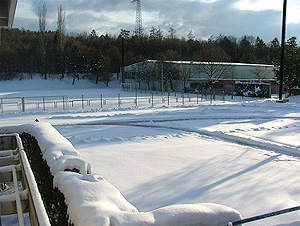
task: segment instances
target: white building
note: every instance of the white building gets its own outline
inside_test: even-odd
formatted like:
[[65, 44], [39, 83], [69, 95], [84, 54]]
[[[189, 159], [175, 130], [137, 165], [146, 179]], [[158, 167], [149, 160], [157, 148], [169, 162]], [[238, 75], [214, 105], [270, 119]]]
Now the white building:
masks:
[[176, 61], [169, 61], [147, 60], [148, 61], [139, 62], [125, 67], [125, 82], [131, 84], [132, 88], [170, 91], [171, 90], [180, 92], [184, 90], [190, 92], [201, 89], [205, 87], [212, 87], [215, 89], [221, 89], [228, 93], [240, 91], [241, 87], [250, 86], [254, 89], [258, 87], [265, 89], [268, 89], [267, 93], [276, 92], [278, 88], [276, 82], [275, 70], [273, 65], [237, 63], [211, 62]]
[[11, 28], [13, 24], [16, 8], [17, 4], [17, 0], [0, 0], [0, 28], [2, 27], [6, 27]]

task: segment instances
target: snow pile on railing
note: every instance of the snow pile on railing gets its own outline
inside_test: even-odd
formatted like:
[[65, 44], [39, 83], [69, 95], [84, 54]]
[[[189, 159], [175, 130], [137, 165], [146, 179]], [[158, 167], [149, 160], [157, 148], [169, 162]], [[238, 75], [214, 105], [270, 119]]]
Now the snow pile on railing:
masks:
[[76, 169], [79, 173], [84, 174], [91, 172], [91, 167], [89, 163], [85, 161], [80, 158], [80, 154], [67, 139], [62, 136], [51, 124], [38, 122], [33, 124], [24, 124], [19, 126], [3, 127], [2, 130], [4, 131], [20, 133], [26, 132], [35, 137], [43, 154], [43, 158], [47, 163], [53, 176], [59, 171], [70, 170]]
[[[118, 189], [108, 182], [100, 175], [91, 174], [91, 168], [90, 164], [80, 158], [80, 154], [67, 139], [66, 139], [54, 128], [50, 124], [38, 122], [37, 123], [1, 128], [0, 131], [21, 133], [26, 132], [36, 138], [43, 154], [43, 157], [47, 162], [54, 177], [54, 186], [58, 188], [64, 195], [68, 206], [68, 212], [71, 222], [77, 226], [112, 225], [133, 226], [141, 225], [148, 226], [156, 225], [173, 226], [204, 225], [208, 226], [227, 225], [227, 223], [241, 219], [240, 213], [234, 209], [220, 205], [214, 204], [188, 204], [174, 205], [161, 208], [148, 212], [140, 212], [131, 204], [125, 199]], [[64, 171], [76, 169], [79, 173]]]

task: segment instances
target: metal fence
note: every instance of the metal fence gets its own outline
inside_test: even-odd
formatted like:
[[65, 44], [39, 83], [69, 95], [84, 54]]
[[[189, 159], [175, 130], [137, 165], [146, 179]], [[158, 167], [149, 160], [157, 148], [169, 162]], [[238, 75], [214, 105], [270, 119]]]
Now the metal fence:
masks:
[[181, 93], [151, 92], [143, 90], [138, 90], [137, 91], [129, 93], [133, 95], [129, 95], [123, 91], [118, 94], [114, 97], [105, 97], [102, 93], [97, 97], [90, 97], [82, 95], [72, 99], [67, 96], [42, 96], [18, 97], [0, 98], [0, 110], [2, 113], [7, 112], [18, 112], [41, 111], [75, 110], [86, 109], [106, 109], [119, 108], [142, 107], [177, 105], [206, 104], [210, 104], [214, 102], [225, 102], [225, 97], [224, 93]]

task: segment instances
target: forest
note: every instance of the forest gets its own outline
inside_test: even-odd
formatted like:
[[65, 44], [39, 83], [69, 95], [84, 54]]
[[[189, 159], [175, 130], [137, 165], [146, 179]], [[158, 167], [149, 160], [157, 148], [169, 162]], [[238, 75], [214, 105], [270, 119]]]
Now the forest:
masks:
[[267, 44], [258, 37], [248, 36], [244, 36], [238, 39], [231, 36], [224, 36], [212, 37], [208, 40], [200, 40], [193, 38], [178, 38], [171, 34], [165, 37], [161, 34], [160, 30], [153, 27], [149, 35], [145, 35], [141, 37], [133, 36], [129, 37], [123, 41], [123, 47], [121, 35], [117, 36], [107, 35], [97, 35], [94, 29], [89, 35], [85, 33], [72, 35], [65, 35], [62, 42], [57, 31], [36, 32], [14, 29], [10, 30], [2, 29], [1, 34], [1, 42], [0, 57], [1, 73], [25, 72], [30, 73], [60, 73], [63, 71], [72, 71], [72, 67], [76, 67], [79, 72], [88, 72], [96, 67], [102, 72], [119, 72], [122, 62], [122, 46], [124, 49], [124, 64], [127, 65], [147, 59], [168, 60], [211, 61], [224, 61], [273, 64], [275, 58], [278, 56], [280, 47], [277, 37], [271, 42]]
[[[1, 79], [13, 79], [20, 73], [25, 73], [34, 74], [38, 73], [46, 79], [52, 74], [60, 74], [62, 79], [65, 75], [71, 75], [75, 78], [82, 74], [88, 75], [98, 83], [100, 81], [107, 81], [111, 73], [118, 73], [123, 65], [128, 65], [137, 62], [150, 59], [163, 60], [176, 60], [218, 62], [233, 62], [275, 64], [279, 64], [280, 48], [280, 44], [277, 38], [266, 44], [261, 38], [252, 36], [243, 36], [239, 38], [221, 35], [204, 40], [197, 39], [190, 34], [186, 37], [176, 37], [174, 29], [170, 29], [169, 34], [164, 36], [162, 31], [158, 28], [153, 27], [148, 34], [138, 37], [134, 35], [125, 38], [121, 35], [115, 36], [107, 34], [103, 35], [98, 35], [93, 29], [90, 34], [85, 33], [69, 35], [59, 31], [34, 31], [14, 29], [2, 29], [0, 43], [0, 75]], [[299, 48], [295, 37], [291, 37], [287, 42], [286, 52], [290, 49], [289, 61], [294, 61], [296, 65], [299, 65]], [[299, 66], [294, 67], [297, 72], [293, 72], [299, 79]]]

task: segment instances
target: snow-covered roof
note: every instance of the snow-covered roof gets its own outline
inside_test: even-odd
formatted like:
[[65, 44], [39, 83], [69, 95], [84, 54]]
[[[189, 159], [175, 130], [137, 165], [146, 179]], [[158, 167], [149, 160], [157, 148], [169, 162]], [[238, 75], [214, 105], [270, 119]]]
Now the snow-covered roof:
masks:
[[[191, 80], [207, 80], [208, 78], [204, 70], [208, 70], [202, 65], [206, 65], [209, 67], [214, 67], [215, 65], [214, 71], [223, 70], [226, 68], [226, 72], [223, 73], [219, 80], [234, 79], [232, 80], [247, 79], [265, 79], [272, 80], [276, 78], [274, 69], [275, 67], [274, 65], [260, 64], [239, 63], [229, 62], [211, 62], [189, 61], [172, 61], [150, 60], [146, 60], [148, 61], [139, 62], [125, 67], [125, 71], [130, 72], [137, 72], [137, 66], [144, 64], [153, 64], [153, 65], [157, 63], [172, 64], [180, 66], [178, 69], [180, 71], [182, 66], [191, 70]], [[159, 70], [159, 74], [162, 70], [158, 67], [154, 67], [152, 68], [146, 68], [143, 70]]]
[[[245, 63], [227, 62], [215, 62], [197, 61], [177, 61], [153, 60], [145, 60], [147, 61], [143, 61], [143, 62], [156, 63], [165, 63], [182, 64], [212, 64], [212, 63], [225, 65], [232, 66], [244, 66], [261, 67], [274, 67], [274, 65], [265, 64], [261, 64]], [[137, 62], [136, 64], [143, 63], [141, 62]]]

